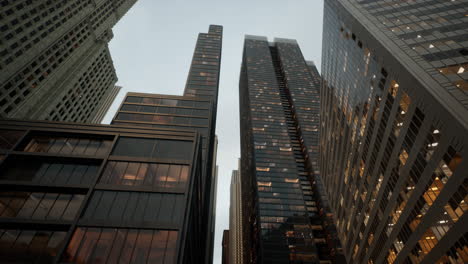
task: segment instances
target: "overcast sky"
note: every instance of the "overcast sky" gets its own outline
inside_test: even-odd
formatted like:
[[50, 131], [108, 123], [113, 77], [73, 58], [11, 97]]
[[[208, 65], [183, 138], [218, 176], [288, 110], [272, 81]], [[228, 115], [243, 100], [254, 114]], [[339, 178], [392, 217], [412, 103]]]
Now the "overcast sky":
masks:
[[134, 6], [114, 28], [114, 37], [110, 44], [110, 49], [119, 80], [117, 84], [123, 88], [106, 117], [104, 123], [109, 123], [126, 92], [137, 92], [182, 95], [198, 33], [207, 32], [210, 24], [222, 25], [224, 29], [218, 109], [217, 134], [219, 139], [218, 158], [219, 170], [216, 219], [216, 233], [214, 263], [221, 263], [221, 245], [222, 231], [229, 227], [229, 188], [232, 169], [237, 169], [237, 159], [240, 155], [239, 136], [238, 84], [244, 36], [245, 34], [266, 36], [271, 40], [276, 37], [297, 39], [306, 60], [313, 60], [320, 70], [321, 57], [323, 0], [164, 0], [138, 0]]

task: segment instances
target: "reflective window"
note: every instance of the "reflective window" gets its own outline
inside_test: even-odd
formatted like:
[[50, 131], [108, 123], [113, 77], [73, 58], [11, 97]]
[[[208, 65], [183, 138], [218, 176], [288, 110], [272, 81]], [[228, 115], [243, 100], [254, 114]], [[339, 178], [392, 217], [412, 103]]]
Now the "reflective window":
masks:
[[41, 152], [58, 154], [73, 155], [96, 156], [101, 156], [107, 153], [112, 144], [112, 141], [107, 139], [68, 137], [50, 136], [46, 136], [39, 135], [31, 137], [27, 144], [22, 150], [26, 152]]
[[33, 219], [42, 220], [65, 220], [69, 221], [74, 219], [84, 199], [84, 195], [75, 194], [55, 193], [29, 192], [0, 192], [0, 217]]
[[0, 130], [0, 150], [3, 149], [8, 150], [12, 148], [17, 142], [25, 133], [24, 131], [6, 130]]
[[152, 263], [169, 264], [176, 263], [176, 257], [177, 231], [134, 229], [89, 228], [81, 227], [77, 228], [62, 258], [62, 262], [77, 263]]
[[116, 146], [112, 154], [118, 156], [124, 156], [154, 158], [179, 159], [185, 160], [189, 160], [192, 155], [192, 142], [190, 141], [167, 140], [159, 139], [143, 138], [139, 138], [121, 137], [116, 144]]
[[[4, 169], [0, 173], [0, 180], [5, 180], [26, 181], [44, 184], [50, 183], [61, 184], [88, 184], [92, 182], [97, 173], [99, 168], [99, 164], [89, 164], [70, 162], [55, 162], [51, 160], [40, 160], [36, 158], [32, 159], [24, 158], [7, 159]], [[28, 166], [24, 166], [24, 164], [28, 164]]]
[[66, 232], [39, 230], [24, 230], [0, 229], [0, 254], [2, 263], [52, 263], [53, 258], [56, 256], [63, 242], [66, 235]]
[[91, 220], [104, 221], [108, 220], [123, 223], [160, 223], [179, 224], [183, 217], [184, 207], [184, 196], [175, 194], [148, 193], [142, 192], [126, 192], [104, 191], [96, 191], [93, 195], [82, 219]]
[[127, 185], [134, 186], [148, 186], [166, 188], [183, 191], [187, 183], [189, 174], [189, 166], [183, 165], [165, 164], [145, 163], [109, 161], [98, 183], [109, 184]]

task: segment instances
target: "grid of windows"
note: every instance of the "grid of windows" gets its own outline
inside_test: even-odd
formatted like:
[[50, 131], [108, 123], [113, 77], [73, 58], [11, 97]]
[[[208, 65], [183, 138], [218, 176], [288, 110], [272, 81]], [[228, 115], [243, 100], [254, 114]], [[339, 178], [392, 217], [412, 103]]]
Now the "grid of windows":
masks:
[[296, 42], [291, 40], [279, 39], [269, 45], [267, 38], [248, 36], [245, 41], [240, 83], [241, 127], [241, 142], [242, 154], [241, 169], [243, 200], [243, 227], [244, 247], [249, 249], [244, 257], [247, 262], [264, 263], [283, 263], [288, 262], [315, 263], [319, 261], [334, 261], [340, 264], [340, 245], [333, 233], [333, 221], [325, 220], [320, 194], [324, 190], [318, 187], [314, 175], [318, 175], [318, 168], [314, 169], [312, 164], [317, 165], [318, 143], [318, 90], [320, 80], [314, 66], [306, 63]]
[[[204, 241], [201, 233], [202, 215], [200, 184], [201, 172], [200, 167], [201, 148], [197, 151], [193, 146], [200, 143], [198, 133], [188, 131], [124, 128], [93, 125], [80, 126], [76, 124], [17, 121], [1, 121], [0, 130], [5, 143], [0, 150], [0, 224], [4, 229], [0, 230], [0, 252], [3, 261], [34, 263], [54, 263], [58, 262], [83, 263], [98, 261], [138, 263], [191, 263], [189, 259], [198, 263], [203, 257], [201, 250]], [[178, 250], [183, 248], [191, 258], [187, 258]]]
[[[107, 91], [111, 90], [117, 80], [108, 52], [107, 43], [112, 37], [111, 28], [137, 0], [107, 0], [95, 2], [88, 0], [52, 1], [42, 1], [21, 0], [15, 1], [3, 0], [0, 15], [5, 21], [0, 27], [0, 34], [5, 37], [0, 53], [0, 69], [2, 73], [0, 80], [0, 115], [5, 117], [43, 119], [79, 122], [93, 121], [97, 106], [111, 95]], [[87, 61], [108, 65], [99, 65], [88, 68]], [[104, 58], [89, 57], [100, 53]]]
[[[457, 226], [465, 224], [459, 221], [466, 210], [459, 209], [454, 222], [447, 210], [455, 211], [466, 194], [458, 189], [467, 177], [461, 168], [466, 166], [466, 133], [460, 121], [447, 111], [448, 106], [442, 104], [430, 95], [429, 88], [418, 82], [406, 67], [398, 67], [398, 50], [390, 51], [375, 39], [377, 31], [390, 36], [401, 36], [405, 30], [405, 38], [421, 39], [416, 35], [410, 36], [413, 25], [399, 33], [388, 29], [390, 23], [409, 23], [413, 14], [420, 14], [418, 21], [435, 18], [446, 11], [461, 7], [460, 2], [420, 1], [403, 2], [399, 1], [325, 1], [324, 40], [330, 45], [324, 46], [322, 71], [324, 82], [321, 92], [322, 99], [320, 148], [328, 150], [321, 153], [321, 171], [333, 211], [336, 217], [338, 233], [343, 243], [347, 260], [352, 263], [435, 263], [449, 246], [444, 239], [453, 239], [458, 236], [453, 233]], [[448, 64], [435, 63], [428, 65], [421, 59], [416, 59], [418, 65], [431, 72], [436, 69], [438, 74], [457, 76], [464, 73], [463, 59]], [[415, 42], [390, 37], [405, 52], [419, 57], [405, 46]], [[448, 197], [455, 196], [454, 207], [448, 208]], [[362, 29], [368, 20], [373, 21], [373, 27]], [[443, 80], [432, 74], [439, 83], [446, 87]], [[446, 41], [443, 36], [437, 35], [437, 40]], [[431, 18], [421, 14], [435, 14]], [[457, 99], [464, 100], [461, 94]]]

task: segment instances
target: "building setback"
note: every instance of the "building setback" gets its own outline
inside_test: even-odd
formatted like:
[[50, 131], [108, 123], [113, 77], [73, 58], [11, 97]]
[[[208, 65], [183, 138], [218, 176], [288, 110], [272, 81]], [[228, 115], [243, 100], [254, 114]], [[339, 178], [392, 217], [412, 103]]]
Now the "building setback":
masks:
[[318, 124], [320, 79], [312, 64], [305, 61], [296, 40], [278, 39], [271, 43], [264, 37], [246, 36], [240, 78], [241, 154], [242, 200], [244, 263], [345, 263], [340, 244], [336, 238], [332, 215], [328, 210], [327, 203], [321, 182], [317, 163], [318, 153]]
[[110, 125], [92, 125], [37, 121], [4, 121], [0, 122], [0, 253], [3, 262], [14, 263], [197, 263], [202, 259], [203, 246], [200, 242], [202, 217], [201, 184], [201, 136], [195, 131], [186, 131]]
[[0, 51], [0, 117], [21, 118], [77, 122], [101, 122], [96, 117], [102, 110], [109, 98], [113, 97], [113, 92], [117, 78], [107, 44], [113, 36], [111, 29], [137, 0], [112, 0], [32, 1], [22, 0], [18, 1], [4, 0], [1, 4], [0, 14], [2, 18], [0, 25], [1, 46]]
[[89, 122], [92, 123], [101, 123], [110, 108], [118, 94], [122, 88], [121, 86], [114, 86], [114, 88], [110, 90], [109, 91], [109, 95], [104, 97], [106, 98], [105, 99], [97, 110], [95, 114], [93, 119]]
[[243, 262], [243, 243], [242, 234], [243, 230], [242, 225], [242, 200], [241, 183], [241, 179], [239, 171], [240, 169], [236, 170], [233, 170], [232, 173], [230, 189], [230, 198], [229, 221], [229, 263], [242, 264]]
[[337, 229], [348, 263], [468, 263], [468, 215], [468, 173], [468, 111], [466, 66], [468, 62], [467, 37], [467, 1], [410, 1], [402, 2], [325, 0], [322, 64], [321, 149], [321, 169], [322, 177], [336, 221]]
[[217, 140], [215, 135], [218, 92], [222, 42], [222, 26], [210, 25], [208, 33], [200, 33], [197, 42], [183, 96], [136, 93], [128, 93], [114, 118], [112, 124], [179, 129], [199, 132], [202, 137], [202, 178], [201, 182], [203, 198], [203, 237], [199, 240], [205, 240], [204, 253], [206, 263], [212, 263], [214, 242], [216, 190], [217, 176], [216, 162]]

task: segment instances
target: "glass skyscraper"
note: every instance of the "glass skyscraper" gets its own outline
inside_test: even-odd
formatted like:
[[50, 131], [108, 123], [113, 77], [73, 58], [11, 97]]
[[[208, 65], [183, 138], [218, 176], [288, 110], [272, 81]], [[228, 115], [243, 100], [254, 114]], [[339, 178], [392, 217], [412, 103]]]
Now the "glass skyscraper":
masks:
[[468, 193], [467, 155], [468, 137], [468, 98], [466, 66], [468, 62], [467, 1], [417, 0], [409, 1], [325, 0], [322, 61], [322, 89], [320, 157], [322, 179], [335, 217], [338, 232], [348, 263], [468, 263], [467, 209]]
[[306, 62], [296, 41], [288, 39], [276, 39], [271, 43], [264, 37], [246, 36], [240, 78], [241, 152], [241, 164], [243, 235], [244, 263], [345, 263], [333, 223], [333, 216], [329, 211], [318, 167], [318, 156], [320, 84], [320, 78], [313, 64]]
[[206, 258], [206, 263], [211, 263], [214, 244], [215, 212], [217, 174], [216, 163], [217, 140], [215, 135], [216, 119], [222, 44], [222, 26], [210, 25], [208, 33], [200, 33], [198, 37], [185, 89], [184, 96], [136, 93], [128, 93], [114, 119], [112, 124], [139, 126], [159, 128], [167, 128], [183, 130], [196, 131], [202, 135], [202, 172], [201, 186], [203, 213], [203, 229], [202, 234], [207, 246], [200, 246], [205, 250], [203, 254]]

